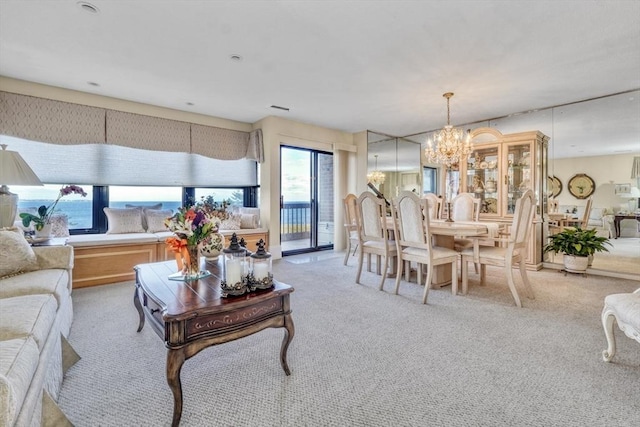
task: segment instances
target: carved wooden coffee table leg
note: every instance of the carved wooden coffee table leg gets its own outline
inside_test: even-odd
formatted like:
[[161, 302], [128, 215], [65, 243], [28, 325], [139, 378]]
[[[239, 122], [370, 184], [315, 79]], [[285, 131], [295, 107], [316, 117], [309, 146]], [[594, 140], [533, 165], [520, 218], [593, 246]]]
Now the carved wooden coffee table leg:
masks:
[[284, 316], [285, 324], [285, 335], [281, 346], [280, 359], [282, 367], [286, 374], [286, 375], [290, 375], [291, 373], [286, 359], [288, 347], [293, 338], [295, 331], [293, 321], [291, 316], [292, 315], [288, 314]]
[[180, 372], [185, 359], [184, 349], [169, 349], [167, 355], [167, 366], [166, 364], [167, 381], [172, 391], [174, 398], [174, 406], [172, 427], [178, 427], [181, 417], [183, 400], [180, 376]]
[[134, 294], [133, 299], [134, 305], [138, 312], [139, 316], [139, 325], [137, 331], [138, 332], [140, 332], [144, 326], [145, 322], [145, 317], [141, 303], [139, 297], [139, 291], [138, 286], [137, 284], [134, 288]]

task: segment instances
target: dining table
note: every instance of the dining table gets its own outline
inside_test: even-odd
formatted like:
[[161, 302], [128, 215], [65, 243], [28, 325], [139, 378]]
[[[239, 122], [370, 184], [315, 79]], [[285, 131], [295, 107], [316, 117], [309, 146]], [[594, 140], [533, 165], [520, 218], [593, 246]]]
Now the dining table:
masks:
[[[478, 259], [480, 242], [484, 239], [497, 237], [502, 230], [502, 224], [496, 222], [476, 221], [448, 221], [444, 219], [430, 219], [429, 224], [429, 230], [434, 240], [433, 245], [443, 247], [454, 249], [455, 241], [456, 238], [465, 239], [469, 239], [473, 240], [474, 261]], [[451, 284], [452, 278], [450, 269], [447, 265], [434, 266], [431, 288], [439, 288]], [[393, 218], [386, 217], [387, 227], [390, 231], [394, 229]]]

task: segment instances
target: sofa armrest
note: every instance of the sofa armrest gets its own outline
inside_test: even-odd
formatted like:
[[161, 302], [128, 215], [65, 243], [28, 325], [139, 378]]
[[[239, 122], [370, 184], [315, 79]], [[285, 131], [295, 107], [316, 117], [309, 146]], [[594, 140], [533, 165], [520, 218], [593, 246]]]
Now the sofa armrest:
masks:
[[71, 270], [73, 267], [73, 247], [68, 245], [62, 246], [40, 246], [32, 247], [37, 257], [39, 269], [64, 269]]

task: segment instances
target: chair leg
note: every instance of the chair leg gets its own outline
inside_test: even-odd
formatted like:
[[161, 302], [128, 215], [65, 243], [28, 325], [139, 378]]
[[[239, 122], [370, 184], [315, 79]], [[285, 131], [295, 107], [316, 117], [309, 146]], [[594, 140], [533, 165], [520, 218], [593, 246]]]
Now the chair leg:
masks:
[[349, 256], [351, 251], [351, 245], [350, 241], [348, 241], [344, 260], [343, 264], [346, 266], [348, 261]]
[[458, 286], [458, 282], [457, 261], [457, 257], [452, 263], [452, 291], [453, 295], [457, 295]]
[[399, 258], [397, 262], [396, 273], [395, 294], [397, 295], [399, 291], [400, 284], [404, 262], [400, 259]]
[[508, 259], [505, 265], [506, 273], [508, 284], [515, 302], [516, 306], [520, 308], [522, 307], [520, 299], [517, 290], [515, 286], [513, 275], [513, 269], [511, 263]]
[[485, 264], [481, 264], [480, 267], [480, 285], [483, 286], [487, 283], [485, 283], [486, 273], [486, 266]]
[[371, 269], [371, 258], [372, 256], [369, 252], [367, 255], [367, 271], [369, 272], [373, 271]]
[[429, 262], [427, 270], [427, 275], [424, 287], [422, 303], [426, 305], [429, 290], [432, 278], [433, 266], [433, 264]]
[[479, 272], [479, 263], [474, 263], [475, 271], [476, 274], [480, 273]]
[[356, 283], [359, 284], [360, 284], [360, 279], [363, 265], [364, 259], [364, 253], [361, 251], [359, 254], [358, 260], [359, 264], [358, 265], [358, 269], [356, 279]]
[[519, 265], [520, 272], [527, 296], [530, 299], [535, 299], [535, 296], [526, 272], [526, 270], [524, 258], [521, 258]]
[[[388, 269], [389, 257], [385, 255], [384, 260], [384, 268], [382, 272], [381, 273], [381, 282], [379, 288], [382, 292]], [[379, 261], [381, 258], [379, 255], [378, 257]], [[381, 263], [377, 264], [380, 265], [380, 264]]]
[[614, 332], [613, 327], [615, 316], [605, 307], [602, 314], [602, 322], [604, 329], [605, 334], [607, 341], [607, 349], [603, 351], [602, 355], [604, 362], [610, 362], [614, 356], [616, 352], [616, 344]]

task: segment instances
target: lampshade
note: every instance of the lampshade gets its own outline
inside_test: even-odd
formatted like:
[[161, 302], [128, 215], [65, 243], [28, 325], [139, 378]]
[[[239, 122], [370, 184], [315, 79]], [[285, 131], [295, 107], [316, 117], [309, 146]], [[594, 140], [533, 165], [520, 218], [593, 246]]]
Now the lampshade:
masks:
[[11, 227], [14, 223], [17, 211], [18, 196], [10, 192], [7, 185], [43, 185], [34, 172], [17, 152], [8, 150], [6, 144], [1, 144], [0, 157], [0, 227]]

